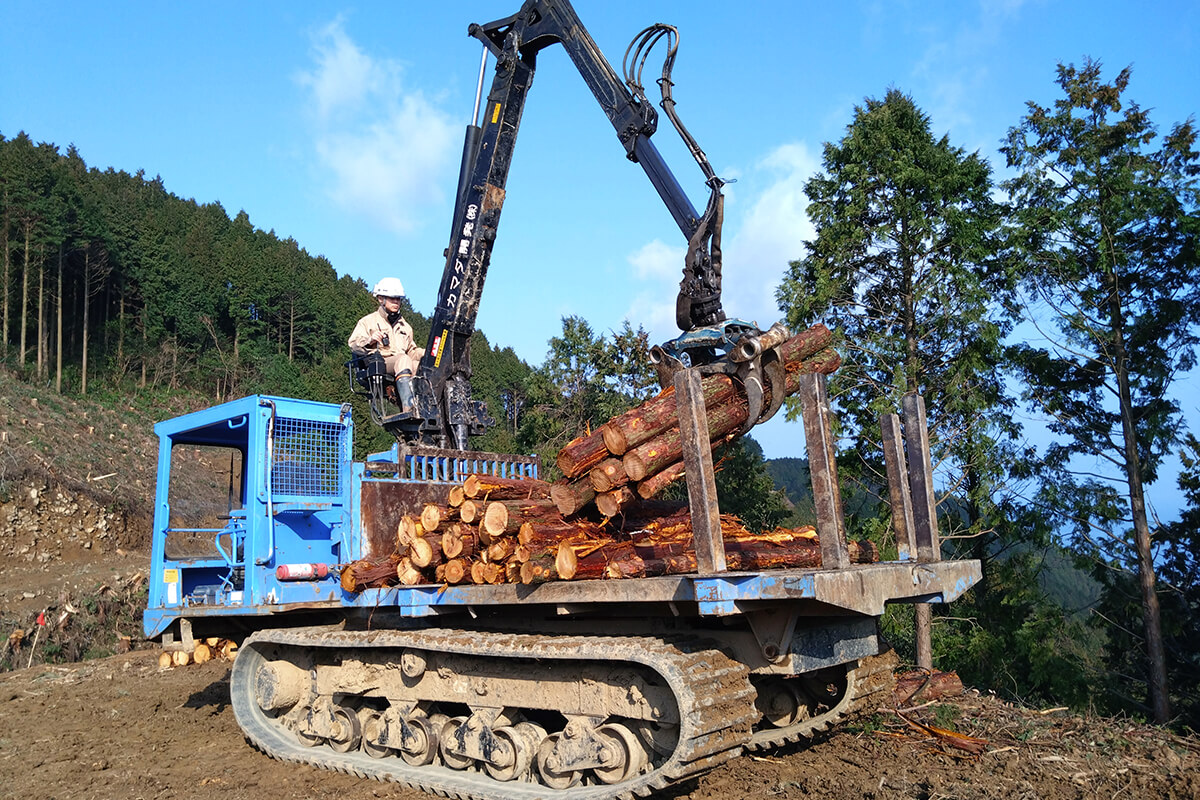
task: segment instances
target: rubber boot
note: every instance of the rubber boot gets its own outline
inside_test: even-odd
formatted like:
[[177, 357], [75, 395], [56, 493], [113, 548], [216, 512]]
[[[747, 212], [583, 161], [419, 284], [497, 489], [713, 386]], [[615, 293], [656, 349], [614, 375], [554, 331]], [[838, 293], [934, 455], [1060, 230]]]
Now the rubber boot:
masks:
[[415, 398], [412, 383], [413, 377], [410, 370], [403, 370], [396, 376], [395, 383], [398, 401], [402, 412], [409, 413], [415, 412]]

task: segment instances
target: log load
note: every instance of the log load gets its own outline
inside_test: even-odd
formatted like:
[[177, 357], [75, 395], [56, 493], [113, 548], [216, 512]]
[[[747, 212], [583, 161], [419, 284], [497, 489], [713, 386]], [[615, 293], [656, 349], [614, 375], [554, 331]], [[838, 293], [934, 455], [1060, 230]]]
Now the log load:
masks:
[[[628, 486], [631, 493], [643, 499], [653, 498], [669, 484], [683, 477], [683, 448], [673, 387], [669, 387], [650, 400], [614, 418], [587, 435], [574, 440], [561, 450], [556, 461], [565, 478], [550, 488], [550, 495], [564, 516], [578, 515], [594, 503], [606, 517], [622, 513], [631, 505], [628, 495], [618, 490]], [[721, 444], [740, 435], [748, 423], [749, 403], [741, 384], [726, 374], [709, 374], [702, 379], [701, 386], [711, 444]], [[814, 373], [829, 374], [840, 365], [840, 356], [831, 348], [832, 334], [819, 324], [784, 341], [778, 349], [784, 366], [784, 391], [789, 395], [798, 391], [800, 375]]]
[[[589, 483], [587, 479], [551, 486], [540, 481], [524, 490], [512, 484], [501, 490], [513, 499], [483, 501], [478, 521], [470, 523], [454, 518], [462, 506], [425, 506], [421, 518], [403, 517], [399, 526], [396, 551], [385, 558], [364, 559], [342, 567], [341, 584], [347, 592], [401, 585], [522, 582], [530, 585], [557, 580], [619, 579], [693, 573], [697, 568], [690, 511], [684, 502], [640, 499], [627, 485], [595, 496], [597, 509], [610, 500], [621, 508], [602, 511], [603, 515], [565, 515], [551, 496], [554, 490]], [[813, 527], [782, 528], [760, 533], [749, 531], [736, 516], [725, 514], [720, 521], [729, 570], [812, 569], [821, 568], [821, 547]], [[878, 551], [871, 543], [849, 542], [851, 563], [870, 563], [878, 560]]]
[[[357, 563], [343, 567], [342, 584], [347, 591], [412, 583], [540, 583], [552, 580], [613, 579], [692, 573], [698, 568], [687, 504], [653, 500], [667, 486], [684, 477], [683, 452], [673, 387], [567, 444], [555, 460], [564, 477], [553, 484], [530, 478], [507, 478], [478, 474], [447, 490], [443, 504], [427, 504], [418, 518], [404, 516], [398, 528], [396, 552], [385, 562]], [[812, 527], [752, 533], [735, 517], [723, 515], [720, 523], [729, 570], [818, 569], [822, 562], [821, 545]], [[740, 383], [726, 374], [711, 374], [701, 380], [710, 439], [714, 445], [732, 440], [747, 426], [749, 402]], [[780, 344], [787, 394], [797, 392], [801, 374], [832, 372], [840, 363], [829, 330], [819, 324]], [[868, 542], [849, 542], [851, 563], [877, 562], [878, 550]]]

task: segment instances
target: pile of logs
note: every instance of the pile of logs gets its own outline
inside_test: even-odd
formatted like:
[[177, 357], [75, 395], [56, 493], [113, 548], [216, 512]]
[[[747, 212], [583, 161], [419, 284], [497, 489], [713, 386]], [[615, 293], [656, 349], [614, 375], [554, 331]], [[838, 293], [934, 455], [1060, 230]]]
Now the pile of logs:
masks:
[[[670, 387], [642, 405], [612, 419], [590, 434], [576, 439], [561, 450], [555, 462], [565, 477], [554, 484], [539, 480], [473, 475], [449, 490], [444, 502], [427, 505], [419, 516], [406, 515], [399, 521], [394, 552], [385, 557], [359, 560], [341, 568], [340, 584], [348, 593], [395, 585], [537, 583], [552, 580], [646, 577], [697, 572], [697, 560], [689, 511], [685, 503], [652, 500], [664, 487], [684, 476], [683, 451], [674, 391]], [[735, 516], [721, 516], [726, 568], [735, 572], [776, 568], [820, 568], [823, 555], [813, 528], [781, 529], [762, 534], [751, 533]], [[720, 444], [738, 436], [746, 428], [750, 405], [742, 384], [725, 374], [712, 374], [701, 381], [711, 443]], [[778, 351], [784, 368], [784, 389], [787, 394], [798, 392], [801, 374], [832, 372], [840, 363], [828, 329], [818, 325], [783, 342]], [[850, 542], [849, 555], [852, 564], [878, 561], [878, 551], [869, 543]]]
[[[552, 485], [536, 479], [514, 479], [475, 475], [449, 490], [444, 504], [427, 504], [419, 516], [406, 515], [399, 521], [394, 552], [385, 557], [359, 560], [341, 568], [340, 584], [348, 593], [396, 585], [538, 583], [553, 580], [630, 578], [692, 573], [697, 569], [690, 512], [684, 502], [644, 501], [629, 507], [619, 519], [564, 518], [551, 496]], [[732, 514], [720, 518], [729, 570], [755, 570], [775, 568], [820, 568], [822, 550], [812, 527], [752, 533]], [[869, 543], [850, 543], [850, 558], [858, 564], [878, 561], [878, 551]]]
[[194, 649], [190, 652], [183, 650], [165, 651], [160, 653], [158, 661], [160, 668], [167, 668], [192, 664], [201, 664], [216, 658], [232, 661], [235, 657], [238, 646], [235, 641], [218, 637], [210, 637], [196, 642]]
[[[673, 386], [668, 388], [651, 400], [612, 419], [588, 435], [573, 440], [560, 451], [555, 462], [566, 479], [552, 487], [552, 497], [563, 516], [575, 515], [593, 503], [604, 517], [615, 517], [639, 499], [650, 499], [684, 475], [683, 450]], [[749, 404], [741, 384], [723, 373], [704, 376], [702, 383], [710, 439], [714, 446], [736, 437], [746, 427]], [[831, 332], [821, 324], [785, 340], [779, 350], [784, 367], [786, 395], [798, 392], [800, 375], [808, 373], [828, 374], [840, 366], [840, 357], [831, 347]]]

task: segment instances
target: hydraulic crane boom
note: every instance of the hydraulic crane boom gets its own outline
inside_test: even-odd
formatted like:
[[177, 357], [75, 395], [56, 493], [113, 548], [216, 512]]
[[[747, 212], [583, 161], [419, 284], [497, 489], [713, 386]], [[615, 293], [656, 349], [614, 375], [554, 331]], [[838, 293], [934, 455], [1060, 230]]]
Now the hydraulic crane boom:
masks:
[[[689, 244], [677, 306], [677, 323], [684, 332], [724, 320], [720, 302], [720, 229], [722, 218], [722, 181], [716, 177], [703, 153], [679, 121], [670, 96], [670, 70], [678, 37], [674, 28], [658, 24], [643, 31], [626, 52], [624, 83], [586, 30], [568, 0], [527, 0], [517, 14], [484, 25], [471, 24], [468, 34], [480, 40], [496, 61], [495, 74], [480, 117], [468, 126], [451, 235], [433, 317], [429, 344], [415, 380], [418, 412], [384, 422], [403, 439], [465, 449], [468, 435], [481, 433], [490, 422], [481, 403], [471, 399], [469, 345], [505, 198], [505, 186], [524, 107], [535, 71], [538, 52], [555, 43], [563, 46], [615, 129], [629, 159], [642, 167]], [[663, 107], [702, 168], [711, 193], [704, 214], [699, 214], [651, 141], [659, 115], [644, 95], [639, 77], [650, 48], [666, 36], [670, 48], [663, 72]]]

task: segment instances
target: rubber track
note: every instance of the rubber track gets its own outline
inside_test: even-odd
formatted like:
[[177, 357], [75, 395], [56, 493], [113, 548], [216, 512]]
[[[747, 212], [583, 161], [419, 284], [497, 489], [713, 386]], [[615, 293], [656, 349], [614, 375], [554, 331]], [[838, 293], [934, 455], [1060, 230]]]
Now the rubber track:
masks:
[[747, 751], [760, 751], [787, 744], [810, 740], [816, 735], [827, 732], [847, 719], [869, 709], [880, 701], [882, 695], [889, 695], [894, 684], [894, 670], [898, 660], [894, 652], [889, 650], [883, 654], [864, 659], [847, 674], [847, 690], [836, 705], [823, 713], [784, 728], [767, 728], [756, 731], [746, 747]]
[[[533, 800], [537, 798], [592, 800], [646, 796], [673, 783], [698, 775], [738, 756], [751, 738], [751, 727], [759, 716], [754, 706], [755, 693], [745, 666], [697, 641], [634, 637], [535, 636], [434, 629], [403, 631], [347, 632], [322, 628], [299, 628], [258, 632], [243, 642], [231, 674], [231, 703], [236, 717], [251, 744], [272, 757], [384, 781], [393, 781], [440, 796], [476, 800]], [[591, 785], [556, 791], [532, 782], [494, 780], [481, 771], [452, 769], [436, 764], [415, 768], [398, 759], [374, 759], [361, 752], [339, 754], [326, 747], [304, 748], [292, 732], [273, 722], [258, 706], [254, 696], [255, 673], [262, 658], [257, 646], [270, 643], [297, 647], [346, 649], [411, 647], [432, 651], [496, 658], [551, 659], [563, 661], [606, 661], [642, 664], [663, 678], [674, 694], [680, 716], [680, 739], [674, 752], [658, 768], [619, 785]]]

